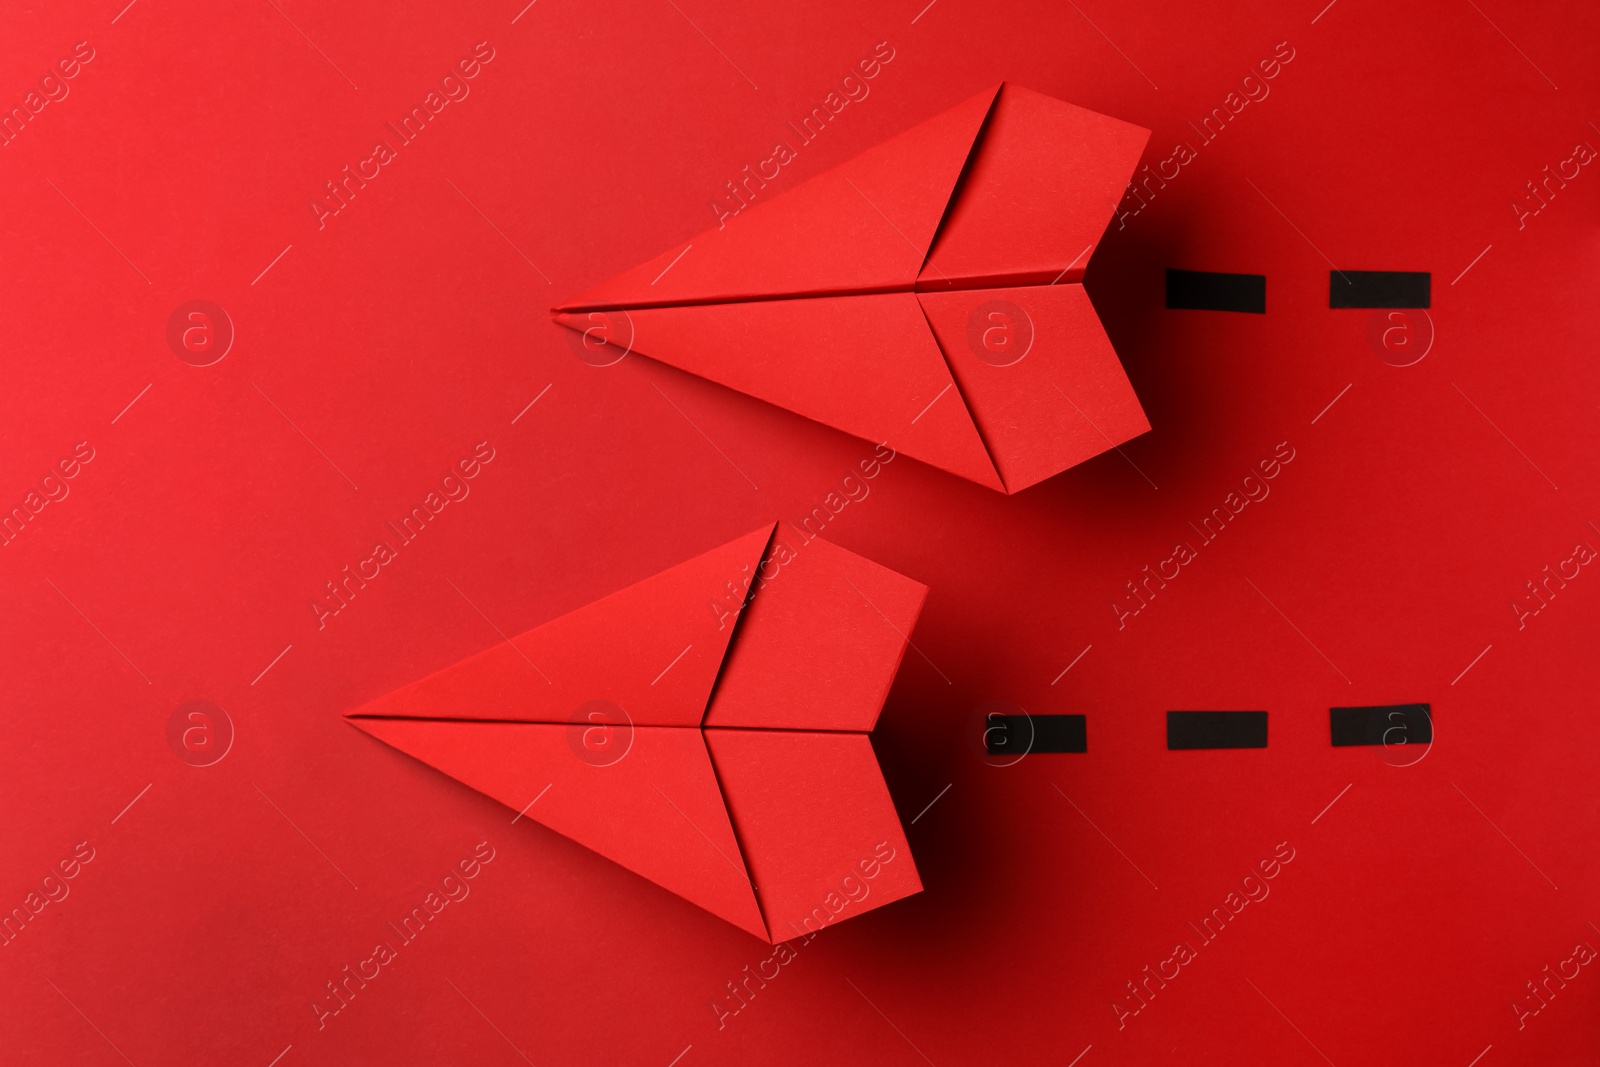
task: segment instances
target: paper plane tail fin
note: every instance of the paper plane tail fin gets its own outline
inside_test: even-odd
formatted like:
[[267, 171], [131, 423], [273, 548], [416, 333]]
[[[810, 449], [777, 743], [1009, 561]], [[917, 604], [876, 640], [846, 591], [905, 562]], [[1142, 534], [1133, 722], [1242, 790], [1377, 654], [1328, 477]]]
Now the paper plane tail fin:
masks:
[[1150, 428], [1137, 397], [1082, 285], [1065, 285], [918, 293], [918, 297], [1008, 491], [1016, 492], [1119, 445]]
[[918, 280], [918, 290], [1042, 284], [1079, 281], [1126, 190], [1150, 135], [1149, 130], [1007, 83], [993, 106]]
[[923, 886], [867, 735], [855, 733], [812, 733], [738, 729], [708, 729], [706, 737], [738, 833], [747, 849], [770, 939], [776, 942], [813, 932], [835, 921], [919, 892]]

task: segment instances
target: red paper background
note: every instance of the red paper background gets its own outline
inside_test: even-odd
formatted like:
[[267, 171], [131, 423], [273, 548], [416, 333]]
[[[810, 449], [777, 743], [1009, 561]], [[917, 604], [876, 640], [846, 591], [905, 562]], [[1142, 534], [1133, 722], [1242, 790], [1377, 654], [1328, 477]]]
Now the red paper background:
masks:
[[[1478, 2], [1196, 5], [912, 4], [485, 3], [412, 7], [117, 1], [9, 10], [0, 42], [3, 100], [17, 103], [81, 40], [95, 57], [3, 150], [0, 486], [8, 510], [82, 440], [95, 456], [0, 554], [0, 676], [4, 685], [0, 907], [10, 912], [83, 840], [95, 856], [0, 955], [0, 1060], [9, 1063], [682, 1063], [1283, 1063], [1576, 1064], [1595, 1057], [1600, 979], [1587, 966], [1519, 1030], [1512, 1002], [1598, 930], [1593, 696], [1600, 579], [1585, 569], [1520, 630], [1511, 601], [1596, 531], [1595, 225], [1600, 179], [1586, 167], [1520, 228], [1511, 201], [1596, 131], [1595, 8]], [[1152, 165], [1284, 41], [1294, 60], [1095, 256], [1087, 283], [1155, 429], [1014, 499], [898, 459], [829, 525], [826, 536], [932, 588], [874, 741], [927, 891], [824, 932], [720, 1028], [711, 1002], [771, 951], [749, 936], [354, 731], [340, 715], [365, 700], [778, 517], [797, 521], [836, 489], [871, 446], [633, 356], [607, 369], [582, 363], [545, 309], [705, 228], [711, 199], [883, 40], [895, 58], [772, 185], [784, 189], [1003, 78], [1153, 128]], [[1327, 309], [1329, 268], [1432, 271], [1434, 347], [1413, 367], [1389, 366], [1368, 341], [1369, 312]], [[482, 440], [496, 451], [470, 489], [320, 631], [308, 603]], [[308, 203], [483, 40], [495, 50], [470, 87], [320, 230]], [[1121, 630], [1109, 603], [1285, 440], [1295, 452], [1270, 489]], [[311, 1003], [485, 838], [496, 856], [430, 927], [320, 1031]], [[1110, 1005], [1282, 841], [1296, 851], [1270, 888], [1122, 1029]], [[1089, 751], [989, 767], [976, 741], [987, 701], [1088, 716]], [[1329, 705], [1431, 702], [1438, 739], [1426, 756], [1328, 745]], [[1269, 709], [1271, 746], [1251, 752], [1166, 752], [1162, 714], [1170, 708]], [[1267, 274], [1266, 316], [1163, 310], [1165, 267]], [[215, 366], [187, 366], [167, 348], [167, 316], [193, 298], [226, 308], [237, 338]], [[227, 757], [203, 769], [177, 759], [165, 735], [175, 708], [193, 698], [219, 703], [236, 731]]]

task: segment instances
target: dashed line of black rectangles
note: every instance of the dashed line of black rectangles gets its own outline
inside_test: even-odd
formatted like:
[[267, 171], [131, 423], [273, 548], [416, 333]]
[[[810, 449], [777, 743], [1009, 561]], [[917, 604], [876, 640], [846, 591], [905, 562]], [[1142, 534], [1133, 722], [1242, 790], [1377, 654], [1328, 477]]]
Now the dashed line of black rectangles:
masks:
[[[1265, 275], [1192, 271], [1169, 268], [1166, 272], [1166, 308], [1171, 309], [1224, 311], [1263, 314], [1266, 310], [1266, 279]], [[1332, 270], [1329, 275], [1329, 305], [1330, 309], [1429, 308], [1431, 301], [1431, 274], [1426, 272]]]
[[[1082, 714], [990, 714], [986, 721], [985, 744], [988, 755], [1087, 753], [1087, 717]], [[1329, 725], [1331, 747], [1430, 743], [1432, 739], [1431, 705], [1424, 703], [1330, 708]], [[1198, 711], [1184, 710], [1166, 712], [1167, 744], [1168, 751], [1266, 748], [1268, 740], [1268, 711]]]

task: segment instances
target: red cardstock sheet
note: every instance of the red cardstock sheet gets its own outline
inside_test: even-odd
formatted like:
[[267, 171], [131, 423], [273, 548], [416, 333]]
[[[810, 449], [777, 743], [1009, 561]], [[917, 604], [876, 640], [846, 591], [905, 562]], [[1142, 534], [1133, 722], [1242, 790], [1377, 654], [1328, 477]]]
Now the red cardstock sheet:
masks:
[[0, 275], [0, 693], [0, 1064], [560, 1064], [1209, 1065], [1580, 1065], [1600, 1055], [1599, 659], [1600, 393], [1594, 292], [1600, 279], [1600, 9], [1575, 2], [1062, 3], [472, 0], [451, 4], [73, 0], [8, 8], [0, 38]]

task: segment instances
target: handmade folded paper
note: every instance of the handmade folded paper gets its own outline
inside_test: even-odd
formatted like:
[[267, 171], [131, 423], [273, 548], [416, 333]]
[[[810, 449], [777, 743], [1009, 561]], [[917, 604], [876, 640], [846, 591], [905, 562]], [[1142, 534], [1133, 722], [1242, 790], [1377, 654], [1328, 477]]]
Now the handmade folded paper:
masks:
[[585, 343], [641, 353], [1006, 493], [1023, 489], [1148, 430], [1150, 426], [1082, 285], [1084, 271], [1150, 135], [1148, 130], [1012, 85], [1003, 83], [788, 191], [554, 309], [555, 321], [581, 332]]
[[908, 643], [927, 588], [908, 578], [822, 540], [785, 539], [771, 524], [370, 702], [347, 716], [354, 726], [774, 944], [919, 891], [921, 883], [868, 739]]

